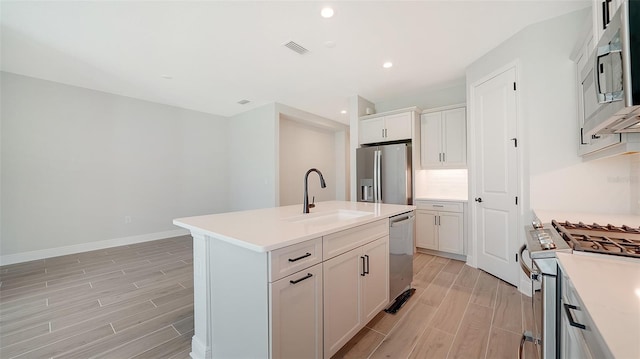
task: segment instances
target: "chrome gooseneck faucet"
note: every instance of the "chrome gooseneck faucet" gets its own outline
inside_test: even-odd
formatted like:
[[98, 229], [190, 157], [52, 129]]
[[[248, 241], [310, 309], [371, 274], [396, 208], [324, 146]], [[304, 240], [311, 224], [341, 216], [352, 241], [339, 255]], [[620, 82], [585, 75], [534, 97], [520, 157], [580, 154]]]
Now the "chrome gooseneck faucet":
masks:
[[311, 172], [315, 172], [319, 175], [321, 188], [326, 188], [326, 184], [322, 174], [320, 171], [315, 168], [310, 168], [306, 173], [304, 179], [304, 194], [303, 213], [309, 213], [309, 209], [315, 206], [314, 204], [309, 204], [308, 193], [308, 177]]

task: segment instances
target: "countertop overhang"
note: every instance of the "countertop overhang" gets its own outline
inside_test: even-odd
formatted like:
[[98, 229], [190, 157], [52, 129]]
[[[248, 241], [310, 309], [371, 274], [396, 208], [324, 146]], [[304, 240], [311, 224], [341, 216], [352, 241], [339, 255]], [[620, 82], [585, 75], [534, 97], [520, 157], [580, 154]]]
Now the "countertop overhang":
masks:
[[[193, 233], [214, 237], [223, 241], [258, 252], [267, 252], [336, 232], [415, 210], [416, 206], [340, 201], [317, 202], [315, 208], [311, 209], [309, 214], [302, 214], [302, 204], [296, 205], [198, 216], [174, 219], [173, 223], [178, 226], [189, 230]], [[312, 217], [337, 211], [348, 211], [367, 212], [356, 217], [343, 219], [328, 223], [324, 221], [305, 221], [303, 216]]]

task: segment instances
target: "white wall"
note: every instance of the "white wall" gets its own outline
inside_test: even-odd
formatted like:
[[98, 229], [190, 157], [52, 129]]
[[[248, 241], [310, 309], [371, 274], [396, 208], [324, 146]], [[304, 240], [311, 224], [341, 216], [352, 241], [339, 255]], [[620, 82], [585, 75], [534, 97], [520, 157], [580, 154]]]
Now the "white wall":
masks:
[[[520, 224], [530, 223], [533, 209], [550, 209], [612, 213], [628, 213], [635, 208], [631, 205], [638, 202], [637, 171], [633, 169], [634, 156], [617, 157], [585, 162], [577, 155], [578, 139], [576, 72], [575, 65], [570, 59], [570, 55], [582, 34], [583, 23], [591, 18], [590, 10], [586, 9], [530, 26], [489, 52], [467, 68], [467, 84], [474, 84], [500, 68], [515, 63], [517, 68], [518, 104], [518, 126], [521, 190]], [[473, 197], [473, 165], [470, 169], [470, 197]], [[517, 243], [524, 243], [524, 231], [518, 231]], [[473, 264], [475, 253], [470, 253]], [[471, 228], [472, 235], [476, 229]]]
[[[222, 117], [2, 72], [1, 76], [1, 177], [1, 253], [3, 257], [14, 254], [138, 236], [173, 231], [179, 229], [172, 224], [173, 218], [226, 211], [228, 209], [226, 161], [228, 140], [227, 120]], [[125, 224], [125, 216], [131, 217], [131, 223]]]
[[279, 139], [276, 104], [270, 104], [243, 113], [230, 118], [228, 138], [229, 150], [229, 159], [227, 176], [231, 179], [229, 185], [229, 206], [231, 211], [272, 207], [277, 205], [278, 195], [277, 168], [278, 164], [277, 147]]
[[414, 93], [405, 94], [401, 97], [377, 102], [375, 108], [377, 112], [384, 112], [404, 108], [416, 106], [423, 110], [436, 108], [451, 105], [466, 103], [466, 86], [465, 77], [446, 84], [442, 84], [439, 86], [426, 88]]
[[497, 69], [515, 61], [518, 65], [517, 79], [519, 91], [518, 99], [519, 133], [522, 155], [522, 168], [524, 221], [529, 222], [532, 208], [623, 213], [630, 211], [630, 180], [623, 183], [610, 180], [610, 178], [624, 177], [629, 178], [631, 161], [617, 157], [588, 162], [583, 162], [577, 154], [577, 140], [578, 126], [576, 110], [577, 97], [575, 65], [570, 59], [570, 54], [581, 35], [582, 24], [589, 19], [590, 13], [588, 9], [553, 19], [528, 27], [475, 62], [467, 70], [467, 82], [471, 84]]
[[337, 180], [336, 155], [336, 137], [333, 131], [310, 125], [303, 122], [294, 120], [281, 116], [279, 128], [280, 133], [279, 140], [279, 170], [280, 206], [299, 204], [303, 204], [303, 181], [306, 171], [311, 168], [316, 168], [321, 171], [328, 187], [321, 189], [319, 177], [316, 173], [310, 173], [308, 182], [309, 198], [310, 203], [314, 195], [316, 201], [336, 200], [338, 187], [344, 191], [344, 181]]

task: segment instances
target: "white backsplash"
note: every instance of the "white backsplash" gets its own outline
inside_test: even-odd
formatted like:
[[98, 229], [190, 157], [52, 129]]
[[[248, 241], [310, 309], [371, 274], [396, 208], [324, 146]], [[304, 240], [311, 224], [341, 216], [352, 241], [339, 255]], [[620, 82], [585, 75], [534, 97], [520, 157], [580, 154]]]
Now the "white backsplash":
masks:
[[415, 172], [415, 192], [416, 198], [449, 199], [467, 200], [468, 196], [468, 169], [444, 169], [442, 170], [420, 170]]
[[538, 209], [550, 209], [562, 211], [572, 211], [619, 214], [640, 214], [640, 154], [629, 154], [580, 163], [531, 176], [531, 207]]

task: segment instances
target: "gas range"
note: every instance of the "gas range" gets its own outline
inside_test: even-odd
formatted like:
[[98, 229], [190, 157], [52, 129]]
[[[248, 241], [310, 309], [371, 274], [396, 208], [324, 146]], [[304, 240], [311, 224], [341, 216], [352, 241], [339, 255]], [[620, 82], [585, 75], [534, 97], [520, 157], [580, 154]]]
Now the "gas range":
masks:
[[581, 222], [573, 223], [568, 221], [560, 222], [553, 219], [552, 224], [553, 227], [570, 247], [573, 251], [577, 251], [631, 257], [640, 259], [640, 227], [620, 226], [592, 224], [586, 224]]

